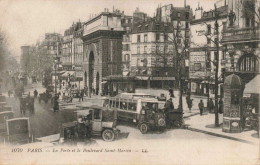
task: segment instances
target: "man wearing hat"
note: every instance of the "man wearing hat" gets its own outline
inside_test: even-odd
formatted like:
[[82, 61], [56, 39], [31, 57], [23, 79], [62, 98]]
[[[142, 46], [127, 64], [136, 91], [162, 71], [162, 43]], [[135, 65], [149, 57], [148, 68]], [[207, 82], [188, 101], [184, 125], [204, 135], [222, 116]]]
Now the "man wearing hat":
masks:
[[174, 104], [173, 106], [172, 98], [171, 98], [167, 100], [164, 107], [165, 107], [165, 113], [169, 112], [169, 111], [174, 109]]

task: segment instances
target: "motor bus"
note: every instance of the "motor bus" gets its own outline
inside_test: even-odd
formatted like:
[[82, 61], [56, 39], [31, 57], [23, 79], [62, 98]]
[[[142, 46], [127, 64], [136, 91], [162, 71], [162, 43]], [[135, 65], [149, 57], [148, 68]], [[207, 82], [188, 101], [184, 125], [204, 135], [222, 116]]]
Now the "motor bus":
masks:
[[166, 127], [165, 116], [165, 115], [162, 109], [163, 109], [165, 102], [158, 101], [158, 99], [154, 98], [139, 97], [134, 97], [134, 96], [129, 98], [129, 94], [128, 96], [119, 95], [115, 97], [113, 97], [107, 98], [107, 99], [103, 105], [104, 106], [112, 109], [116, 109], [118, 114], [117, 116], [119, 120], [126, 120], [131, 122], [136, 123], [140, 131], [144, 134], [153, 129], [158, 129], [162, 130]]

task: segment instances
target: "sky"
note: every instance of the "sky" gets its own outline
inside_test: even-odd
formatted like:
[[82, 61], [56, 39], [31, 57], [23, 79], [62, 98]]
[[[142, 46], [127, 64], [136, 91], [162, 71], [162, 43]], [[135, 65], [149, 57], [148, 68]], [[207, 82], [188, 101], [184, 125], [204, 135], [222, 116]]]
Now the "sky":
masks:
[[[113, 7], [122, 11], [127, 15], [131, 15], [137, 7], [142, 11], [146, 13], [150, 16], [154, 16], [155, 11], [159, 4], [162, 6], [168, 4], [172, 4], [177, 7], [184, 7], [184, 0], [0, 0], [0, 29], [5, 32], [8, 39], [11, 52], [19, 62], [21, 51], [20, 47], [24, 45], [34, 45], [38, 40], [43, 38], [45, 33], [58, 32], [56, 33], [64, 34], [64, 30], [70, 27], [73, 22], [82, 21], [87, 21], [91, 15], [95, 15], [103, 11], [105, 7], [112, 11]], [[192, 6], [193, 12], [198, 5], [198, 2], [203, 8], [205, 10], [209, 10], [214, 8], [214, 3], [220, 0], [186, 0], [186, 4]]]

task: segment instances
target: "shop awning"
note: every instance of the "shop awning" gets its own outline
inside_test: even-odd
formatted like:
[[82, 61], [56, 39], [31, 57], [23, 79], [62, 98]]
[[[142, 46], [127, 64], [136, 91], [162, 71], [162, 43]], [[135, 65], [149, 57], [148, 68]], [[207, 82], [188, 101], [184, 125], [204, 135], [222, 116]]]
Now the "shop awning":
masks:
[[75, 71], [64, 71], [66, 72], [61, 75], [63, 77], [68, 77], [70, 74], [70, 76], [74, 76], [75, 75]]
[[[65, 71], [56, 71], [57, 76], [58, 75], [61, 75], [65, 73]], [[55, 75], [55, 71], [52, 71], [51, 74], [54, 75]]]
[[249, 82], [245, 85], [244, 93], [251, 94], [260, 94], [260, 82], [259, 84], [260, 80], [260, 75], [258, 75]]
[[136, 79], [141, 80], [148, 80], [149, 77], [147, 76], [136, 76]]
[[151, 77], [151, 80], [175, 80], [175, 77]]

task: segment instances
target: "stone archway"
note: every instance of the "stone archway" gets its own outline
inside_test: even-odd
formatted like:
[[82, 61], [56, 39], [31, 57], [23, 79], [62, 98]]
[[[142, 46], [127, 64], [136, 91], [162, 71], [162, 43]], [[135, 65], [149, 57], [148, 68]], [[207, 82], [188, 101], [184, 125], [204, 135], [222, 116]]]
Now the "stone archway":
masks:
[[94, 62], [95, 58], [94, 60], [94, 54], [92, 50], [89, 55], [89, 90], [92, 91], [93, 85], [92, 87], [94, 80]]
[[99, 80], [100, 82], [99, 72], [97, 72], [96, 77], [96, 93], [98, 96], [99, 92]]
[[87, 72], [85, 70], [84, 77], [84, 86], [87, 87]]

